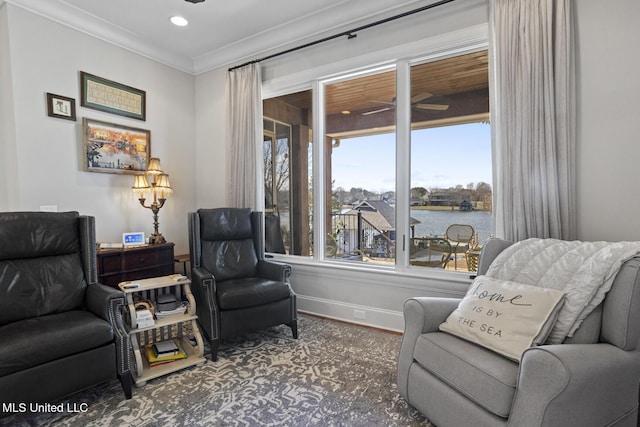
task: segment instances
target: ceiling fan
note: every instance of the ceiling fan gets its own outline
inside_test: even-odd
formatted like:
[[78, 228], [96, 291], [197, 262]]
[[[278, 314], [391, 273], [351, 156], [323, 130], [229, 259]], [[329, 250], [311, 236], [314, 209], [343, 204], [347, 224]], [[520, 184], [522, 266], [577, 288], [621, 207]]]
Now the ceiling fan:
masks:
[[[432, 93], [427, 92], [423, 92], [411, 98], [411, 107], [421, 110], [429, 110], [444, 111], [449, 108], [449, 104], [444, 104], [426, 103], [422, 102], [434, 96]], [[382, 108], [362, 113], [362, 115], [369, 115], [378, 113], [390, 110], [396, 107], [396, 97], [394, 97], [391, 102], [375, 100], [371, 100], [368, 102], [384, 104], [389, 106]]]

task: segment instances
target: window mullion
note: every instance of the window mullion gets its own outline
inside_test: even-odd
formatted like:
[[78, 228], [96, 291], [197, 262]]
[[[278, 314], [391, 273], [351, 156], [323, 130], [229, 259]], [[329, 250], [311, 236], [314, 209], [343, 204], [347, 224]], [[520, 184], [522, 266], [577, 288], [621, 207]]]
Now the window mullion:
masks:
[[313, 144], [312, 149], [313, 208], [313, 260], [318, 261], [324, 259], [326, 230], [324, 216], [326, 199], [325, 192], [326, 172], [325, 170], [326, 158], [324, 139], [325, 127], [324, 84], [314, 80], [312, 89], [313, 121], [314, 125], [312, 131]]
[[398, 61], [396, 68], [396, 94], [397, 98], [396, 115], [396, 230], [396, 268], [401, 271], [407, 268], [409, 256], [408, 252], [409, 236], [410, 176], [410, 150], [411, 116], [410, 99], [411, 95], [410, 66], [407, 61]]

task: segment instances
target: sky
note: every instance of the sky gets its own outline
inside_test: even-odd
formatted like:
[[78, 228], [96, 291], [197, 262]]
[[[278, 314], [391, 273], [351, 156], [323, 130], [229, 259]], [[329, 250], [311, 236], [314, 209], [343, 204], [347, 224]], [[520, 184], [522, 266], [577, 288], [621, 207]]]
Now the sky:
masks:
[[[470, 183], [486, 182], [492, 185], [491, 136], [490, 124], [473, 123], [412, 131], [411, 137], [411, 187], [438, 188], [447, 188], [461, 185], [465, 187]], [[341, 187], [348, 190], [354, 187], [379, 192], [394, 191], [395, 187], [394, 163], [395, 159], [395, 133], [381, 135], [344, 139], [340, 140], [340, 146], [334, 149], [332, 159], [332, 176], [335, 182], [333, 188]]]

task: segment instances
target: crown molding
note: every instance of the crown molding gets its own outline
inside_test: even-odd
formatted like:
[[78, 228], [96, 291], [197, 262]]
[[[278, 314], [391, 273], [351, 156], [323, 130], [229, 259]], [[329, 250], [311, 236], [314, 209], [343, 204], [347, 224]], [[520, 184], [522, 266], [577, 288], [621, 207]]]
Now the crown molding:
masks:
[[57, 0], [1, 0], [3, 1], [50, 20], [101, 40], [187, 73], [194, 74], [193, 60], [187, 57], [174, 54], [145, 40], [137, 34], [118, 26], [112, 24], [96, 16], [87, 13], [63, 1]]
[[[113, 24], [71, 5], [63, 0], [0, 0], [0, 5], [10, 4], [60, 24], [181, 71], [194, 75], [265, 56], [280, 49], [285, 49], [328, 34], [341, 32], [348, 28], [378, 19], [382, 16], [387, 16], [409, 10], [417, 4], [424, 4], [424, 0], [405, 0], [388, 7], [388, 0], [368, 0], [374, 12], [362, 14], [361, 8], [355, 2], [345, 1], [340, 3], [340, 23], [336, 24], [336, 6], [325, 8], [240, 40], [193, 58], [172, 52], [143, 38], [139, 34]], [[309, 22], [314, 22], [311, 29]]]
[[[385, 2], [381, 1], [380, 7], [375, 8], [375, 12], [363, 14], [359, 6], [348, 1], [341, 4], [341, 19], [336, 25], [336, 6], [316, 11], [310, 15], [302, 16], [294, 21], [290, 21], [263, 33], [259, 33], [194, 58], [195, 75], [221, 67], [227, 67], [232, 64], [238, 64], [263, 57], [278, 51], [283, 50], [332, 34], [339, 33], [346, 30], [378, 19], [382, 16], [389, 16], [409, 10], [417, 4], [425, 5], [423, 0], [407, 0], [398, 2], [392, 6], [382, 6]], [[314, 22], [314, 28], [321, 29], [310, 33], [309, 20]], [[376, 0], [367, 0], [372, 3]]]
[[[202, 55], [194, 58], [194, 66], [196, 75], [222, 66], [226, 67], [235, 63], [241, 63], [262, 57], [279, 50], [283, 50], [302, 43], [331, 34], [339, 33], [349, 28], [373, 21], [381, 16], [391, 15], [408, 9], [417, 3], [421, 3], [421, 0], [410, 0], [396, 3], [393, 7], [379, 8], [375, 12], [364, 15], [352, 6], [343, 4], [343, 20], [336, 24], [336, 12], [335, 7], [323, 9], [289, 22], [266, 32], [256, 34]], [[309, 32], [309, 22], [312, 18], [316, 27], [322, 29], [315, 32]], [[349, 19], [349, 15], [354, 17]]]

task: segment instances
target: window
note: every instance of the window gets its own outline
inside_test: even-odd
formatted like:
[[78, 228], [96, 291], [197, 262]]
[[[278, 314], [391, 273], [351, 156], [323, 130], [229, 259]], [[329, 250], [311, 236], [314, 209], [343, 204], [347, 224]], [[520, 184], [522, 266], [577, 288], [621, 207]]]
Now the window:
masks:
[[[265, 130], [265, 190], [267, 211], [279, 218], [287, 254], [313, 256], [313, 230], [323, 229], [322, 235], [314, 236], [324, 248], [324, 259], [343, 262], [366, 263], [393, 267], [417, 269], [426, 266], [466, 271], [474, 269], [480, 246], [492, 233], [491, 177], [492, 173], [487, 50], [426, 61], [405, 62], [318, 83], [321, 135], [316, 153], [322, 153], [322, 176], [317, 176], [315, 186], [311, 174], [311, 124], [312, 92], [306, 91], [264, 100]], [[322, 209], [315, 209], [320, 218], [312, 218], [313, 187], [324, 188]], [[408, 123], [399, 129], [395, 123]]]
[[311, 91], [305, 91], [280, 97], [264, 100], [263, 105], [264, 120], [263, 124], [264, 134], [263, 157], [265, 196], [265, 248], [266, 252], [307, 256], [311, 256], [311, 199], [312, 201], [310, 124], [311, 120]]
[[290, 205], [291, 194], [290, 187], [290, 158], [291, 126], [277, 121], [266, 118], [263, 121], [263, 131], [264, 139], [263, 146], [265, 210], [265, 227], [266, 233], [265, 246], [266, 252], [279, 253], [287, 253], [287, 248], [291, 248]]
[[325, 138], [325, 181], [331, 183], [325, 198], [325, 257], [346, 261], [362, 261], [391, 265], [395, 264], [395, 156], [396, 144], [395, 128], [396, 120], [395, 104], [396, 71], [392, 70], [327, 83], [324, 90]]
[[[491, 181], [492, 173], [491, 150], [491, 134], [489, 121], [488, 61], [486, 50], [440, 60], [412, 65], [410, 71], [411, 107], [409, 212], [410, 216], [409, 260], [413, 266], [435, 266], [458, 270], [475, 270], [480, 246], [493, 234]], [[440, 264], [442, 257], [449, 258], [449, 262]]]

